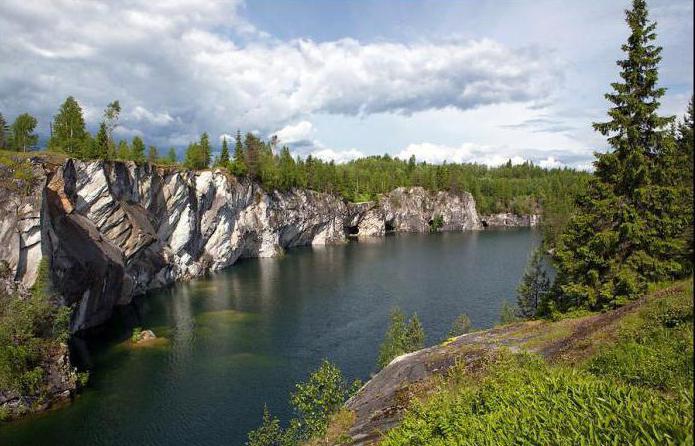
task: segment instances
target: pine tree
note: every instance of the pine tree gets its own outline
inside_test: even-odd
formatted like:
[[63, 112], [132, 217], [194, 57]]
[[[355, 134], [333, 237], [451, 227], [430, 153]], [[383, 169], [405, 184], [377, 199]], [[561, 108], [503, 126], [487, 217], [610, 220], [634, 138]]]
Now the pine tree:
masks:
[[0, 150], [7, 150], [8, 146], [8, 132], [9, 128], [5, 119], [1, 112], [0, 114]]
[[667, 125], [673, 121], [673, 117], [663, 117], [656, 114], [660, 104], [659, 100], [665, 93], [666, 89], [657, 87], [658, 77], [658, 65], [660, 61], [662, 48], [651, 43], [656, 39], [656, 24], [649, 21], [645, 0], [633, 0], [633, 10], [626, 11], [626, 21], [631, 31], [627, 43], [622, 46], [622, 50], [627, 54], [625, 59], [617, 61], [617, 65], [622, 69], [620, 75], [623, 81], [611, 83], [614, 91], [604, 96], [615, 106], [608, 110], [610, 121], [594, 124], [594, 128], [607, 138], [613, 151], [597, 155], [596, 174], [604, 183], [610, 184], [616, 194], [631, 197], [642, 186], [649, 184], [651, 179], [649, 174], [653, 165], [653, 161], [662, 147]]
[[52, 134], [48, 142], [48, 149], [54, 151], [60, 151], [72, 156], [80, 156], [83, 148], [87, 133], [82, 110], [78, 102], [70, 95], [61, 106], [53, 121], [52, 128]]
[[238, 129], [235, 138], [235, 149], [232, 170], [233, 174], [238, 176], [247, 175], [247, 170], [244, 150], [241, 137], [241, 133]]
[[220, 166], [224, 167], [228, 167], [229, 163], [229, 151], [226, 137], [223, 137], [222, 144], [222, 146], [220, 156], [218, 163]]
[[413, 314], [409, 321], [405, 336], [405, 343], [404, 348], [405, 352], [412, 352], [424, 348], [425, 338], [424, 329], [416, 313]]
[[532, 254], [530, 258], [521, 282], [517, 288], [517, 303], [519, 315], [524, 318], [533, 318], [537, 314], [540, 303], [544, 301], [550, 289], [550, 282], [543, 266], [541, 248], [537, 248]]
[[156, 163], [158, 159], [158, 153], [157, 149], [154, 145], [150, 145], [148, 148], [148, 161], [151, 165], [152, 164]]
[[404, 313], [397, 307], [391, 311], [390, 318], [390, 323], [383, 342], [380, 348], [377, 362], [378, 368], [384, 368], [394, 358], [404, 353], [403, 348], [405, 335], [407, 327]]
[[130, 159], [136, 162], [141, 163], [145, 161], [145, 145], [141, 137], [135, 136], [132, 141], [131, 146], [131, 154]]
[[16, 151], [26, 152], [35, 149], [38, 142], [38, 136], [34, 132], [38, 122], [36, 118], [27, 113], [23, 113], [18, 116], [10, 127], [11, 147]]
[[256, 179], [258, 178], [260, 160], [262, 148], [262, 143], [256, 136], [251, 133], [247, 133], [244, 140], [245, 160], [245, 164], [247, 169], [247, 173], [251, 178]]
[[170, 164], [176, 164], [177, 162], [177, 154], [175, 148], [171, 147], [167, 155], [166, 161]]
[[555, 303], [559, 309], [587, 306], [594, 309], [622, 304], [644, 292], [647, 282], [663, 280], [684, 275], [688, 269], [680, 256], [686, 249], [685, 230], [693, 221], [684, 207], [679, 190], [669, 178], [668, 167], [674, 142], [666, 127], [673, 119], [658, 115], [659, 100], [665, 89], [656, 87], [661, 48], [651, 43], [656, 39], [655, 24], [649, 21], [645, 0], [633, 0], [633, 9], [626, 11], [626, 20], [632, 32], [623, 48], [626, 58], [617, 62], [623, 81], [612, 83], [613, 91], [605, 96], [614, 106], [608, 110], [610, 121], [594, 124], [594, 128], [607, 137], [612, 151], [597, 155], [595, 178], [590, 183], [587, 191], [577, 201], [578, 211], [570, 220], [558, 243], [555, 257], [557, 294]]
[[466, 313], [461, 313], [463, 314], [459, 315], [452, 325], [452, 327], [448, 334], [449, 337], [456, 337], [470, 332], [472, 328], [472, 324], [470, 318]]
[[126, 140], [123, 140], [119, 141], [117, 153], [117, 158], [121, 160], [129, 160], [131, 157], [130, 148], [127, 141]]
[[109, 152], [109, 143], [106, 123], [102, 121], [93, 143], [94, 147], [91, 156], [97, 159], [107, 159]]
[[205, 132], [201, 135], [199, 145], [201, 152], [202, 161], [197, 168], [201, 169], [209, 167], [211, 163], [211, 148], [208, 134]]

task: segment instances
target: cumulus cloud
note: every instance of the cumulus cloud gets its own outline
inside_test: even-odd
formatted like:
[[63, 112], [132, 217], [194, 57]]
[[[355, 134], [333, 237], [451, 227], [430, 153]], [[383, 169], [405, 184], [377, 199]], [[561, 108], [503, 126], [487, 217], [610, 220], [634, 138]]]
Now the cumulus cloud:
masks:
[[0, 4], [0, 56], [4, 63], [0, 75], [0, 107], [8, 116], [28, 110], [43, 119], [44, 127], [66, 95], [74, 95], [88, 111], [93, 126], [107, 103], [118, 98], [124, 108], [122, 126], [138, 129], [167, 145], [207, 130], [212, 134], [255, 128], [264, 133], [280, 128], [289, 140], [309, 131], [303, 119], [313, 113], [364, 115], [379, 113], [408, 113], [450, 107], [466, 110], [489, 104], [517, 102], [532, 103], [544, 100], [561, 78], [543, 52], [513, 48], [488, 39], [474, 41], [398, 43], [388, 42], [364, 43], [351, 39], [321, 42], [305, 39], [282, 41], [271, 39], [239, 14], [239, 1], [175, 0], [156, 2], [141, 0], [75, 2], [70, 0], [41, 1], [5, 0]]
[[277, 136], [281, 144], [297, 144], [304, 145], [312, 139], [314, 132], [313, 124], [310, 122], [305, 120], [294, 124], [290, 124], [275, 132], [273, 134]]
[[425, 161], [429, 163], [441, 164], [445, 162], [464, 163], [473, 163], [484, 164], [490, 166], [499, 166], [511, 160], [514, 165], [523, 163], [527, 160], [520, 156], [515, 154], [507, 154], [509, 149], [497, 147], [487, 146], [470, 143], [465, 143], [457, 147], [428, 143], [420, 143], [416, 144], [410, 144], [396, 155], [401, 159], [408, 159], [414, 155], [418, 161]]
[[321, 159], [325, 161], [333, 161], [338, 164], [344, 163], [354, 159], [360, 158], [366, 156], [362, 152], [356, 149], [337, 150], [326, 148], [315, 150], [309, 153], [314, 157]]

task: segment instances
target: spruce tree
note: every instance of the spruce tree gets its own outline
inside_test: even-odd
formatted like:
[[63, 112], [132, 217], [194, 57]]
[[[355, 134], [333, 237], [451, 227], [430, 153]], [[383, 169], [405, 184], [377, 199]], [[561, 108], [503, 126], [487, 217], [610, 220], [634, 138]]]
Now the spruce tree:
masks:
[[544, 269], [542, 261], [542, 252], [540, 247], [532, 253], [521, 282], [517, 288], [517, 303], [519, 315], [524, 318], [532, 318], [537, 315], [539, 304], [544, 301], [550, 288], [550, 282]]
[[117, 158], [121, 160], [129, 160], [131, 156], [130, 149], [130, 148], [127, 141], [125, 140], [121, 140], [118, 145], [117, 154]]
[[156, 163], [158, 159], [158, 153], [157, 149], [154, 145], [150, 145], [148, 148], [148, 161], [151, 165], [152, 164]]
[[668, 279], [686, 274], [687, 268], [679, 254], [686, 250], [685, 231], [692, 221], [679, 196], [681, 192], [665, 174], [674, 143], [666, 127], [673, 119], [658, 115], [659, 99], [666, 90], [657, 86], [661, 48], [655, 45], [655, 24], [649, 21], [645, 0], [633, 0], [633, 9], [626, 11], [626, 18], [631, 34], [626, 44], [621, 46], [627, 57], [617, 62], [622, 80], [612, 84], [613, 91], [605, 96], [614, 106], [608, 110], [610, 121], [594, 124], [594, 128], [607, 137], [611, 152], [597, 154], [595, 177], [584, 194], [578, 198], [576, 214], [572, 217], [559, 241], [555, 256], [557, 271], [555, 304], [561, 309], [584, 307], [595, 309], [623, 304], [645, 290], [648, 282]]
[[80, 156], [83, 148], [87, 133], [82, 110], [78, 102], [70, 95], [61, 106], [58, 112], [54, 117], [52, 128], [52, 134], [48, 142], [48, 149], [54, 151], [60, 151], [72, 156]]
[[0, 115], [0, 150], [6, 150], [8, 147], [8, 127], [7, 122], [1, 112]]
[[167, 155], [166, 161], [170, 164], [176, 164], [177, 162], [177, 154], [175, 148], [171, 147]]
[[94, 140], [94, 148], [92, 153], [92, 157], [99, 159], [109, 159], [109, 142], [106, 122], [102, 121], [99, 128]]
[[235, 149], [232, 170], [235, 175], [239, 176], [246, 175], [247, 171], [245, 156], [241, 135], [241, 133], [238, 129], [235, 138]]
[[202, 168], [206, 168], [210, 166], [211, 160], [211, 148], [208, 135], [205, 131], [200, 138], [199, 146], [201, 151], [201, 155], [202, 159], [197, 168], [201, 169]]
[[219, 161], [219, 165], [223, 167], [228, 167], [229, 161], [229, 151], [228, 147], [227, 138], [223, 136], [221, 151]]
[[141, 137], [135, 136], [132, 141], [131, 146], [131, 154], [130, 159], [136, 162], [141, 163], [145, 161], [145, 145]]

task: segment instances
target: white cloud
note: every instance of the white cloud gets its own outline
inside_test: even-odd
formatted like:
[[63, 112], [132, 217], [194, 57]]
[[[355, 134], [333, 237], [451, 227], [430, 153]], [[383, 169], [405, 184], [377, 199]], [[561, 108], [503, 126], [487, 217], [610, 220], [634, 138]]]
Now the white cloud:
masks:
[[305, 120], [295, 124], [286, 126], [274, 133], [278, 138], [281, 144], [290, 144], [308, 141], [311, 139], [314, 133], [314, 129], [311, 122]]
[[552, 169], [553, 168], [561, 168], [566, 166], [566, 165], [558, 160], [553, 156], [550, 156], [547, 158], [539, 161], [538, 164], [540, 167]]
[[354, 159], [364, 157], [364, 153], [356, 149], [336, 150], [326, 148], [312, 151], [311, 153], [312, 156], [326, 161], [334, 161], [338, 164], [344, 163]]
[[280, 41], [269, 38], [238, 14], [239, 1], [175, 0], [153, 2], [144, 0], [75, 2], [67, 0], [46, 1], [4, 0], [0, 5], [0, 59], [4, 60], [0, 76], [0, 109], [10, 116], [27, 110], [39, 116], [45, 133], [48, 121], [65, 97], [72, 94], [89, 110], [102, 110], [112, 99], [119, 99], [123, 107], [122, 125], [137, 128], [160, 144], [170, 144], [189, 134], [230, 132], [236, 129], [260, 129], [262, 135], [280, 127], [288, 141], [312, 130], [306, 117], [318, 113], [366, 116], [375, 113], [410, 114], [417, 111], [450, 108], [465, 110], [489, 104], [508, 103], [535, 103], [546, 99], [561, 79], [549, 55], [539, 51], [514, 49], [489, 39], [441, 42], [423, 41], [408, 44], [389, 42], [363, 43], [353, 39], [318, 42], [307, 39]]
[[138, 105], [132, 111], [130, 115], [134, 120], [139, 121], [143, 121], [150, 124], [157, 126], [165, 126], [169, 124], [175, 120], [167, 113], [153, 113], [143, 107]]
[[510, 149], [498, 147], [486, 146], [470, 143], [465, 143], [457, 147], [453, 147], [425, 142], [426, 143], [410, 144], [396, 155], [401, 159], [408, 159], [414, 155], [418, 161], [426, 161], [429, 163], [440, 164], [444, 162], [465, 163], [473, 163], [484, 164], [490, 166], [499, 166], [511, 160], [513, 165], [520, 164], [526, 161], [523, 157], [515, 154], [507, 154]]

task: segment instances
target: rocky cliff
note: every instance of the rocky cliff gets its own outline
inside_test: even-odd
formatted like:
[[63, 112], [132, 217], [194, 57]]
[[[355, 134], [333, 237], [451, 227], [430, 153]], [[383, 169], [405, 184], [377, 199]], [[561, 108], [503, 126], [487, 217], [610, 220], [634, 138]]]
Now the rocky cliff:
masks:
[[281, 254], [285, 249], [299, 245], [344, 243], [350, 236], [363, 237], [383, 236], [388, 231], [427, 232], [434, 218], [442, 221], [441, 230], [473, 230], [482, 228], [471, 194], [430, 193], [421, 188], [398, 188], [375, 202], [351, 204], [336, 196], [307, 190], [268, 192], [252, 181], [234, 177], [220, 170], [193, 171], [120, 162], [66, 160], [62, 165], [49, 165], [37, 159], [33, 161], [33, 181], [16, 190], [3, 189], [0, 198], [0, 260], [7, 261], [17, 280], [28, 286], [34, 283], [41, 258], [49, 261], [52, 282], [66, 305], [74, 307], [71, 328], [73, 332], [99, 325], [110, 317], [115, 306], [128, 304], [134, 296], [179, 280], [198, 276], [228, 267], [242, 257], [267, 257]]

